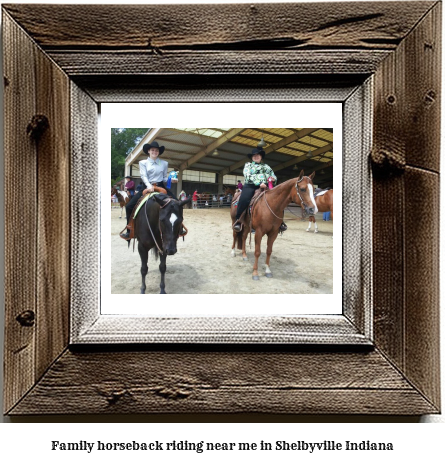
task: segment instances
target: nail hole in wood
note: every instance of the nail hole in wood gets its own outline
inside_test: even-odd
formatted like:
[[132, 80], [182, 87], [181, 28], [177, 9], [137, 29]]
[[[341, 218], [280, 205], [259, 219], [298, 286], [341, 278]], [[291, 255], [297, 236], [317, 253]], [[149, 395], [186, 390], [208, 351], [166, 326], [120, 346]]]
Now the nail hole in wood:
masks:
[[27, 127], [27, 133], [32, 139], [36, 140], [40, 139], [43, 134], [49, 126], [49, 122], [48, 118], [44, 115], [34, 115], [31, 120]]
[[22, 326], [29, 327], [33, 326], [35, 322], [35, 314], [32, 310], [28, 310], [23, 312], [16, 317], [16, 319]]

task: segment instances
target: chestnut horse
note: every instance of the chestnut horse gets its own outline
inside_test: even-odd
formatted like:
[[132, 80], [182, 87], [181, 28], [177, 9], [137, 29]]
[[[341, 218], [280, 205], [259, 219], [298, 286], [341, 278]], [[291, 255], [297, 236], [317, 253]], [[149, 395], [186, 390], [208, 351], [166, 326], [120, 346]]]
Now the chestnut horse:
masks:
[[209, 192], [204, 192], [200, 194], [198, 194], [198, 196], [199, 206], [204, 207], [207, 201], [209, 207], [210, 205], [211, 207], [212, 203], [213, 195]]
[[234, 196], [236, 192], [236, 187], [232, 187], [224, 186], [224, 188], [223, 192], [224, 196], [227, 196], [228, 194], [232, 194], [232, 196]]
[[[258, 262], [261, 252], [261, 240], [264, 235], [268, 235], [266, 255], [266, 269], [265, 276], [271, 279], [270, 260], [274, 241], [278, 235], [283, 218], [283, 213], [286, 206], [292, 202], [303, 204], [303, 214], [314, 215], [317, 211], [313, 193], [314, 191], [312, 179], [316, 173], [312, 173], [309, 177], [304, 175], [302, 170], [298, 178], [294, 178], [283, 183], [270, 190], [265, 191], [257, 200], [252, 210], [252, 218], [247, 210], [244, 220], [242, 230], [238, 233], [233, 231], [232, 257], [236, 257], [235, 248], [236, 243], [239, 249], [242, 249], [243, 260], [247, 260], [246, 247], [246, 242], [247, 236], [251, 230], [250, 225], [255, 229], [255, 260], [253, 270], [252, 279], [258, 280]], [[231, 211], [232, 227], [236, 217], [236, 207], [232, 202]]]
[[[333, 189], [330, 189], [322, 195], [317, 195], [315, 198], [316, 204], [319, 212], [330, 212], [332, 221], [333, 219]], [[309, 224], [306, 230], [308, 233], [311, 229], [312, 221], [314, 224], [314, 233], [318, 233], [318, 227], [314, 216], [309, 216]]]
[[126, 204], [130, 201], [131, 197], [127, 192], [120, 190], [117, 189], [117, 186], [113, 186], [111, 190], [111, 195], [116, 195], [117, 198], [119, 202], [119, 204], [121, 208], [121, 213], [119, 218], [122, 218], [122, 211]]

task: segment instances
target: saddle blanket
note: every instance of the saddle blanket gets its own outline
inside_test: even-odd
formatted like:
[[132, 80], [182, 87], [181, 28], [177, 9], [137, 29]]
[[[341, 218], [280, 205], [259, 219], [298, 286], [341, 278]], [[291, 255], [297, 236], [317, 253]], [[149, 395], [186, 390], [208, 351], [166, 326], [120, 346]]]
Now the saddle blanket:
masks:
[[134, 213], [133, 218], [136, 218], [137, 215], [142, 206], [147, 202], [147, 200], [151, 198], [155, 195], [159, 195], [159, 192], [152, 192], [154, 193], [149, 193], [144, 197], [142, 199], [140, 203]]
[[[250, 215], [252, 210], [253, 205], [254, 204], [250, 203], [248, 209]], [[239, 204], [238, 200], [235, 201], [231, 204], [237, 208], [238, 206], [238, 202]]]

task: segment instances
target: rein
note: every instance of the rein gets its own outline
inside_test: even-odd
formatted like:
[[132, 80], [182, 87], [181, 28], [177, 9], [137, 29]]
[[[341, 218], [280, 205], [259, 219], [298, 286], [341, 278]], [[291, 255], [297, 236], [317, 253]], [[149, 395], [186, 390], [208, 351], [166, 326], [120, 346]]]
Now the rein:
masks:
[[[260, 198], [264, 196], [265, 203], [270, 212], [278, 219], [283, 220], [285, 216], [281, 217], [277, 216], [268, 203], [266, 193], [270, 191], [264, 190], [255, 200], [254, 204], [252, 206], [249, 225], [250, 229], [249, 247], [251, 243], [251, 239], [252, 221], [254, 212], [254, 208], [259, 200]], [[288, 206], [286, 208], [292, 215], [301, 220], [305, 219], [305, 207], [306, 205], [303, 200], [301, 196], [297, 185], [304, 179], [304, 175], [295, 185], [298, 195], [300, 199], [301, 203], [302, 216], [298, 216], [290, 210]]]
[[[147, 204], [146, 202], [145, 209], [145, 214], [147, 221], [148, 226], [153, 239], [156, 246], [157, 247], [160, 254], [163, 255], [163, 252], [159, 246], [156, 240], [153, 232], [151, 228], [147, 213]], [[161, 209], [165, 208], [173, 199], [169, 197], [165, 202], [160, 208]], [[163, 238], [160, 220], [160, 218], [158, 224], [161, 237], [161, 242], [163, 242]], [[179, 235], [179, 237], [183, 237], [187, 234], [188, 230], [183, 226], [187, 233], [183, 235]]]
[[[156, 246], [157, 247], [160, 254], [163, 255], [163, 251], [160, 248], [156, 240], [153, 232], [151, 228], [147, 213], [147, 209], [148, 201], [145, 205], [145, 210], [144, 208], [146, 219], [147, 219], [147, 223], [151, 234]], [[161, 236], [161, 242], [162, 240], [162, 232], [159, 223], [159, 228]]]

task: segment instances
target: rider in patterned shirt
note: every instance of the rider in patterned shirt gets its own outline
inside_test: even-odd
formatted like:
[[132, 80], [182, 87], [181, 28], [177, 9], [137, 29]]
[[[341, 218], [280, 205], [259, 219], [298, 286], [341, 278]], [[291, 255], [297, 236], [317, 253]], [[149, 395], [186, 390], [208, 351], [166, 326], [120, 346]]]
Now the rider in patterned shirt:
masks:
[[[241, 231], [241, 226], [239, 219], [249, 204], [254, 194], [255, 190], [260, 187], [265, 189], [268, 178], [273, 178], [273, 183], [276, 184], [277, 179], [272, 169], [266, 164], [262, 162], [265, 157], [265, 151], [259, 148], [255, 148], [248, 156], [252, 161], [245, 164], [243, 172], [245, 180], [241, 195], [239, 199], [236, 216], [236, 220], [232, 228], [237, 232]], [[279, 229], [283, 231], [287, 229], [287, 227], [283, 222]]]

